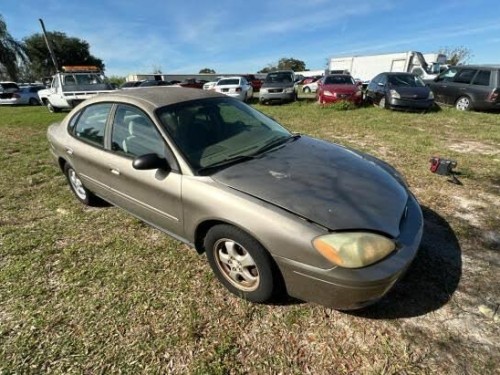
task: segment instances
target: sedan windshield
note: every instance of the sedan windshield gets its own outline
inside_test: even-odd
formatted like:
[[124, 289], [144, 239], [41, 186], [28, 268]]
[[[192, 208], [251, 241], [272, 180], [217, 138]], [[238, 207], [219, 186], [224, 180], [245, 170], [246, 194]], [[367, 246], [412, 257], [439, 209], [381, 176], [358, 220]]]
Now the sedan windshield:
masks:
[[400, 87], [424, 87], [425, 85], [423, 81], [417, 76], [412, 75], [408, 75], [404, 74], [406, 75], [392, 75], [388, 76], [388, 81], [391, 86]]
[[187, 161], [196, 172], [200, 173], [213, 167], [250, 158], [264, 151], [268, 151], [292, 138], [291, 134], [276, 122], [249, 106], [231, 98], [212, 98], [208, 99], [180, 103], [164, 107], [156, 111], [161, 122]]

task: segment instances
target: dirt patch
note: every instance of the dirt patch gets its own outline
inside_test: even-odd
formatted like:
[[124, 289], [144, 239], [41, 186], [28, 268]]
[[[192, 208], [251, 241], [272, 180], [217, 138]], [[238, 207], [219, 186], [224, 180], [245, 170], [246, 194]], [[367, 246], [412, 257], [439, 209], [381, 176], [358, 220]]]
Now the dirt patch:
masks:
[[496, 155], [500, 154], [500, 145], [492, 145], [476, 141], [458, 141], [453, 144], [448, 146], [448, 148], [454, 151], [461, 153], [468, 153], [466, 154], [474, 153], [484, 155]]

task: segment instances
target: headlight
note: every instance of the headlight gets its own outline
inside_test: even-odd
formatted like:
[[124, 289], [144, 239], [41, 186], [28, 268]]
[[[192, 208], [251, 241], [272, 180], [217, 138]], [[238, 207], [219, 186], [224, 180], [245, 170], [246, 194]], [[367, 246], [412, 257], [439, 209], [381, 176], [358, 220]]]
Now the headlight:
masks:
[[341, 267], [350, 268], [358, 268], [367, 266], [376, 262], [384, 258], [395, 250], [396, 246], [394, 242], [388, 238], [377, 234], [365, 232], [344, 232], [330, 234], [318, 237], [313, 240], [313, 246], [319, 253], [332, 263]]
[[284, 89], [284, 92], [287, 93], [292, 93], [294, 92], [294, 88], [292, 87], [290, 88], [288, 88]]
[[261, 88], [260, 91], [260, 93], [267, 93], [267, 88]]
[[396, 90], [392, 89], [390, 90], [390, 94], [393, 98], [398, 99], [402, 98], [401, 97], [400, 95]]
[[434, 99], [434, 95], [432, 91], [430, 91], [428, 97], [429, 100]]
[[326, 96], [335, 97], [335, 93], [333, 93], [327, 90], [325, 90], [323, 94]]

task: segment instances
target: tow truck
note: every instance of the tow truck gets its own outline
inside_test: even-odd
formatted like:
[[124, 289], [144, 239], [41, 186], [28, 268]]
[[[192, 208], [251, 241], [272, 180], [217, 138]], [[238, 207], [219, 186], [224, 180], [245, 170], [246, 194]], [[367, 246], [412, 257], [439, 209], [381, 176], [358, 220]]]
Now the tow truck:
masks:
[[96, 66], [63, 66], [61, 71], [55, 74], [52, 78], [50, 88], [38, 91], [38, 95], [41, 102], [47, 107], [50, 112], [59, 112], [64, 109], [71, 109], [83, 101], [98, 94], [113, 91], [115, 90], [112, 85], [108, 83], [102, 71]]

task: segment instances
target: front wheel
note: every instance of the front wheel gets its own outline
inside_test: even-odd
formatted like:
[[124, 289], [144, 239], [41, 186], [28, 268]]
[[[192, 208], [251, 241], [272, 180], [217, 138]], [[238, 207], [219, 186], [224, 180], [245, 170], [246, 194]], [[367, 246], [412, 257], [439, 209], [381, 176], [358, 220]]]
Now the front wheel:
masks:
[[258, 303], [267, 302], [273, 295], [276, 287], [275, 276], [273, 272], [273, 263], [271, 257], [259, 242], [245, 232], [233, 226], [222, 224], [213, 227], [208, 232], [204, 240], [204, 245], [209, 263], [218, 280], [232, 293], [244, 299]]
[[61, 109], [52, 105], [48, 100], [46, 104], [49, 111], [49, 112], [54, 113], [62, 112], [61, 111]]
[[471, 100], [470, 98], [466, 96], [462, 96], [457, 100], [455, 104], [455, 108], [458, 110], [464, 111], [468, 111], [472, 109], [472, 105]]

